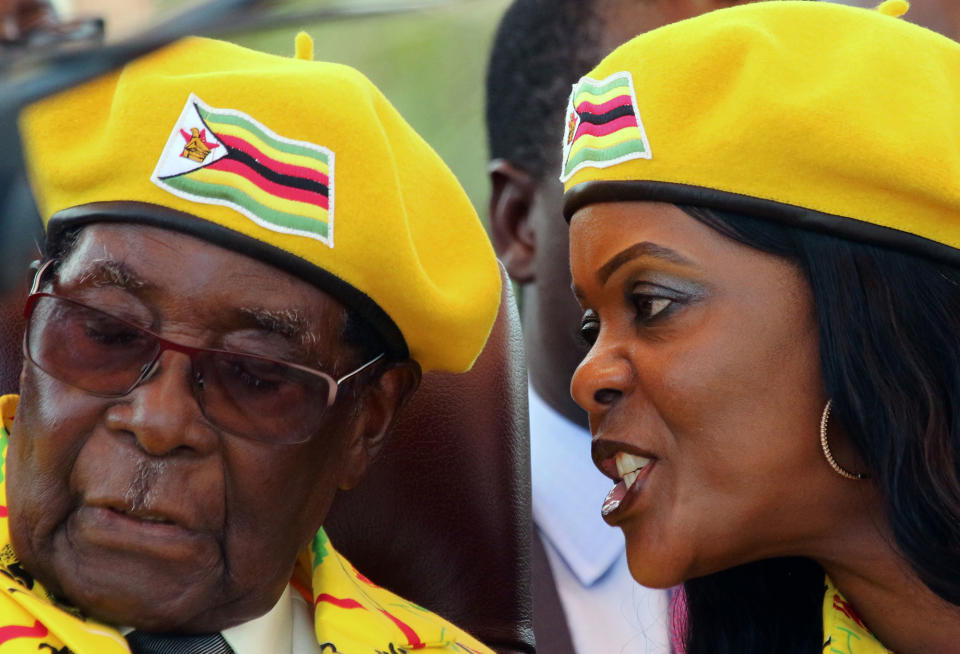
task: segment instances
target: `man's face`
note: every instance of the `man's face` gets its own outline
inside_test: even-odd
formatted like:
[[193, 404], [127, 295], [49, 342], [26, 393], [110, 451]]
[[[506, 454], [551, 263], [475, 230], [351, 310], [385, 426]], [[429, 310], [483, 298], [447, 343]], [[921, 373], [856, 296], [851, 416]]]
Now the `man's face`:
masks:
[[[213, 631], [260, 615], [274, 604], [288, 580], [298, 552], [320, 527], [338, 486], [349, 486], [360, 464], [356, 439], [365, 418], [356, 416], [351, 391], [344, 389], [312, 439], [294, 446], [255, 441], [224, 432], [204, 418], [192, 391], [190, 359], [183, 352], [165, 351], [153, 376], [121, 398], [101, 398], [67, 384], [26, 362], [21, 379], [21, 397], [6, 459], [12, 543], [24, 566], [51, 590], [100, 620], [153, 631]], [[359, 365], [359, 355], [339, 343], [345, 315], [342, 305], [314, 287], [262, 263], [182, 234], [143, 226], [98, 224], [85, 228], [47, 290], [138, 323], [179, 344], [251, 353], [298, 363], [340, 375]]]

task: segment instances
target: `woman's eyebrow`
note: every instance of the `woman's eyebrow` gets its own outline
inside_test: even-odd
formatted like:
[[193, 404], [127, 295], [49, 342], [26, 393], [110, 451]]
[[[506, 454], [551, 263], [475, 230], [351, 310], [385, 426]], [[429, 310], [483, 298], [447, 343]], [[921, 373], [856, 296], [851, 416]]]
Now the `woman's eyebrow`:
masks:
[[659, 258], [677, 264], [687, 266], [695, 266], [692, 262], [673, 250], [648, 241], [636, 243], [613, 256], [599, 268], [597, 275], [601, 284], [605, 283], [616, 270], [629, 261], [641, 257], [647, 256]]

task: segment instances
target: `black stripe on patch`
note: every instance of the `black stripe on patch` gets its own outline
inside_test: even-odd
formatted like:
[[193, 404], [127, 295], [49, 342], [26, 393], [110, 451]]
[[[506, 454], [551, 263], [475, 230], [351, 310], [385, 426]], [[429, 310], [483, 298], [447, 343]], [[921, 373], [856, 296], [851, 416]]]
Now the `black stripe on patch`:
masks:
[[634, 115], [633, 106], [628, 104], [620, 106], [602, 114], [598, 114], [587, 112], [579, 113], [581, 122], [596, 124], [603, 124], [623, 116]]
[[226, 158], [231, 158], [246, 165], [267, 179], [278, 184], [317, 193], [328, 197], [328, 186], [314, 180], [282, 174], [275, 171], [265, 166], [247, 153], [234, 149], [229, 149], [229, 153]]

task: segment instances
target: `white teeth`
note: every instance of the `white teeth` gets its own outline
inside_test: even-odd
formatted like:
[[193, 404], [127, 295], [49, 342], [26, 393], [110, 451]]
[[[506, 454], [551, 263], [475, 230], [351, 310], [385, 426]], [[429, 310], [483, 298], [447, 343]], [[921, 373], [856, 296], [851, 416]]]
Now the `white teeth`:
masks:
[[[643, 457], [623, 452], [618, 452], [616, 456], [616, 462], [618, 474], [626, 481], [628, 473], [636, 473], [643, 469], [650, 461], [650, 459]], [[627, 485], [629, 487], [636, 478], [636, 474], [633, 474]]]
[[628, 489], [632, 486], [636, 479], [638, 475], [639, 471], [635, 470], [634, 471], [625, 473], [622, 477], [625, 484]]

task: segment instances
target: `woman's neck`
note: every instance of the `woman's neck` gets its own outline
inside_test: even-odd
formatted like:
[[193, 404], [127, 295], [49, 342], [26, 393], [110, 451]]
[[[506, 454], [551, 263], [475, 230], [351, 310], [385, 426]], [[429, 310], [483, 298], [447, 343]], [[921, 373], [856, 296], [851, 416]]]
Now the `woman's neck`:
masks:
[[883, 645], [898, 654], [939, 654], [956, 651], [960, 643], [960, 608], [942, 599], [924, 585], [909, 564], [895, 548], [893, 537], [876, 526], [882, 519], [844, 536], [842, 547], [830, 547], [828, 552], [816, 557], [836, 586]]

